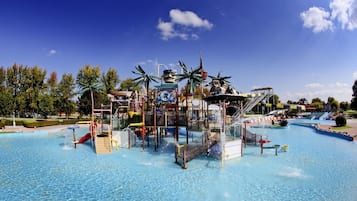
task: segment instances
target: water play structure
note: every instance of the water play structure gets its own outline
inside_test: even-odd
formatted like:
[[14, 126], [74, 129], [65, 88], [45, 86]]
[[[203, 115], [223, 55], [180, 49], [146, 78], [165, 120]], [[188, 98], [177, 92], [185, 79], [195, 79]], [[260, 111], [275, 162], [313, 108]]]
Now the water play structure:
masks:
[[[160, 84], [147, 92], [131, 91], [112, 91], [108, 96], [110, 100], [110, 105], [103, 105], [99, 108], [93, 108], [93, 113], [95, 117], [91, 122], [89, 132], [82, 136], [76, 144], [82, 144], [90, 141], [97, 154], [109, 153], [122, 147], [129, 148], [136, 145], [139, 139], [142, 150], [152, 142], [155, 152], [164, 141], [175, 144], [175, 162], [183, 168], [187, 168], [188, 162], [205, 154], [220, 159], [222, 167], [225, 161], [243, 156], [243, 149], [248, 143], [247, 129], [244, 115], [260, 102], [269, 98], [273, 93], [272, 87], [257, 88], [248, 93], [239, 93], [224, 80], [220, 76], [212, 77], [210, 93], [204, 95], [201, 91], [201, 96], [197, 97], [192, 94], [180, 94], [175, 70], [165, 69]], [[261, 146], [261, 149], [268, 149], [268, 146]]]

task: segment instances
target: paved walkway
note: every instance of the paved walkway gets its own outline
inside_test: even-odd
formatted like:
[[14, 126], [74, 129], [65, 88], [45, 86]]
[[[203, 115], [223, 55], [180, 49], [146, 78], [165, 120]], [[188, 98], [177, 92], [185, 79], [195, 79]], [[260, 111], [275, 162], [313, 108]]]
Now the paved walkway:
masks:
[[[343, 132], [350, 136], [354, 138], [355, 141], [357, 141], [357, 119], [347, 119], [347, 126], [351, 127], [344, 130], [342, 130], [339, 132]], [[320, 129], [328, 131], [331, 130], [332, 125], [319, 125], [319, 127]]]
[[[1, 129], [0, 128], [0, 133], [4, 132], [7, 133], [12, 133], [10, 132], [19, 133], [26, 133], [38, 131], [42, 131], [57, 132], [66, 129], [71, 125], [57, 125], [55, 126], [50, 126], [34, 128], [27, 128], [23, 126], [5, 126], [5, 128]], [[89, 125], [81, 124], [77, 124], [81, 127], [86, 127]]]

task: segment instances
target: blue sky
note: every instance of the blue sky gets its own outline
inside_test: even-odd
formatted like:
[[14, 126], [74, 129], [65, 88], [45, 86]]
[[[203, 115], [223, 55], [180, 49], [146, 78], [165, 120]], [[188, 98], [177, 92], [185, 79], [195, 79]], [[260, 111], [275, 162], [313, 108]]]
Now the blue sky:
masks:
[[138, 63], [148, 72], [156, 75], [158, 63], [163, 68], [177, 68], [176, 64], [180, 59], [188, 66], [194, 68], [198, 66], [200, 55], [203, 59], [204, 67], [212, 76], [220, 72], [225, 76], [232, 76], [231, 83], [239, 92], [248, 92], [254, 88], [271, 86], [282, 101], [292, 100], [296, 101], [301, 98], [311, 99], [317, 97], [327, 102], [328, 95], [334, 97], [339, 101], [351, 101], [352, 86], [357, 77], [357, 1], [351, 0], [252, 0], [248, 1], [238, 0], [118, 0], [93, 1], [89, 0], [41, 0], [24, 1], [14, 0], [10, 1], [2, 0], [0, 5], [0, 66], [9, 67], [15, 63], [32, 66], [37, 65], [47, 70], [48, 75], [55, 70], [60, 75], [64, 73], [77, 74], [78, 70], [86, 64], [101, 66], [103, 72], [111, 67], [118, 70], [120, 80], [135, 76], [131, 72]]

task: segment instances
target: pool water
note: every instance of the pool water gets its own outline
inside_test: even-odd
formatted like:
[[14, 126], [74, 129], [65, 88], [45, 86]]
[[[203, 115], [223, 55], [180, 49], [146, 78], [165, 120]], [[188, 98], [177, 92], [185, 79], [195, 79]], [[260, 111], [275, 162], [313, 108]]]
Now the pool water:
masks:
[[[184, 170], [174, 162], [174, 145], [163, 143], [157, 152], [153, 152], [153, 146], [142, 151], [139, 143], [135, 148], [114, 150], [112, 154], [104, 155], [95, 154], [89, 142], [79, 145], [75, 150], [71, 145], [72, 132], [68, 130], [53, 133], [0, 135], [0, 185], [0, 200], [206, 200], [340, 200], [356, 200], [357, 194], [357, 143], [317, 134], [312, 128], [290, 125], [286, 129], [263, 128], [253, 128], [253, 132], [267, 135], [272, 144], [288, 145], [288, 152], [280, 152], [275, 157], [275, 150], [267, 148], [261, 156], [259, 146], [246, 146], [243, 158], [226, 161], [222, 169], [220, 160], [203, 156], [188, 162], [188, 169]], [[77, 133], [78, 138], [89, 131], [85, 129], [79, 129]]]

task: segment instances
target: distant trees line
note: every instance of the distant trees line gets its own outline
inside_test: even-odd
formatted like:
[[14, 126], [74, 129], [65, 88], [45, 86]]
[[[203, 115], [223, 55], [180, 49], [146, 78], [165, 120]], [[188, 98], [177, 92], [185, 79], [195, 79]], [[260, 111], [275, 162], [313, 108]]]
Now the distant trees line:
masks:
[[[139, 90], [138, 81], [142, 81], [147, 87], [150, 80], [144, 70], [139, 77], [134, 79], [129, 78], [124, 80], [120, 80], [117, 70], [113, 68], [109, 68], [106, 72], [101, 72], [101, 67], [97, 66], [85, 65], [79, 69], [75, 78], [72, 74], [63, 74], [59, 80], [57, 72], [51, 72], [47, 78], [47, 70], [37, 66], [32, 67], [16, 64], [6, 68], [0, 66], [0, 116], [32, 117], [39, 116], [45, 118], [50, 115], [54, 115], [63, 114], [67, 117], [77, 111], [81, 115], [87, 115], [91, 114], [91, 110], [92, 100], [95, 99], [94, 107], [99, 108], [101, 104], [109, 104], [109, 99], [107, 95], [114, 90]], [[357, 79], [352, 87], [353, 93], [353, 97], [351, 103], [345, 102], [339, 102], [330, 96], [325, 104], [320, 98], [313, 98], [310, 104], [322, 111], [327, 105], [334, 110], [343, 109], [341, 110], [353, 109], [357, 109]], [[192, 83], [197, 69], [191, 72], [186, 70], [180, 79], [193, 79], [187, 83]], [[298, 101], [288, 101], [288, 103], [307, 103], [307, 99], [303, 98]], [[278, 104], [279, 97], [275, 94], [272, 98]], [[147, 79], [139, 79], [140, 76]], [[137, 67], [136, 70], [142, 70]]]
[[[110, 68], [107, 72], [102, 73], [99, 66], [94, 66], [86, 65], [80, 68], [76, 77], [71, 74], [63, 74], [59, 80], [56, 72], [51, 72], [47, 78], [47, 71], [38, 66], [31, 67], [22, 65], [15, 64], [8, 68], [0, 67], [0, 115], [5, 116], [14, 115], [18, 117], [40, 116], [46, 119], [48, 115], [64, 114], [68, 117], [71, 113], [78, 112], [82, 115], [87, 115], [91, 113], [91, 106], [90, 89], [95, 86], [98, 86], [94, 92], [96, 107], [100, 107], [100, 103], [108, 102], [107, 94], [112, 90], [117, 89], [120, 80], [117, 72], [114, 68]], [[134, 83], [129, 81], [123, 82], [123, 86], [128, 85], [134, 86]]]

